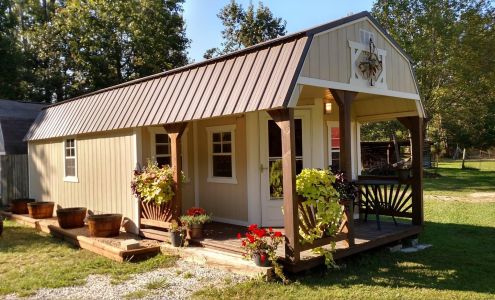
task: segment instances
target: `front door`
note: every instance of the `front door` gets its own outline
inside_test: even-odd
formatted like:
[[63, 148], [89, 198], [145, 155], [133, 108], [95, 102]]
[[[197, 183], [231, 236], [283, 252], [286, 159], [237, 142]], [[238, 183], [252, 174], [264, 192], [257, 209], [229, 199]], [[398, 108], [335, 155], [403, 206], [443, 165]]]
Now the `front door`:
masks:
[[[265, 111], [260, 114], [260, 132], [261, 186], [262, 222], [263, 227], [284, 227], [282, 208], [283, 204], [282, 173], [282, 161], [281, 132], [279, 127], [269, 116]], [[295, 120], [296, 160], [296, 175], [304, 168], [309, 167], [311, 158], [310, 153], [311, 134], [310, 129], [310, 112], [305, 110], [295, 112]]]

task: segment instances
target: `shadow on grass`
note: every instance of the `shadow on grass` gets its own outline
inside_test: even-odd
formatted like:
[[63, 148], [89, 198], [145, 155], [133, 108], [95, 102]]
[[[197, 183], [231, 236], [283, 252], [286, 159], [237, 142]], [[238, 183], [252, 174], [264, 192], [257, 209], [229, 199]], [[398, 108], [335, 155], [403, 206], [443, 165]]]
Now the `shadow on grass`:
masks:
[[419, 252], [407, 254], [403, 253], [389, 253], [387, 249], [382, 249], [355, 256], [341, 262], [346, 264], [346, 268], [342, 270], [329, 271], [325, 274], [314, 272], [299, 279], [300, 283], [310, 288], [324, 288], [332, 285], [344, 288], [351, 288], [355, 285], [414, 288], [424, 288], [442, 290], [473, 291], [483, 293], [495, 293], [495, 228], [453, 224], [427, 223], [420, 239], [420, 243], [432, 243], [433, 247]]
[[425, 192], [440, 191], [460, 191], [467, 190], [471, 191], [475, 190], [480, 192], [487, 191], [494, 191], [495, 188], [493, 180], [495, 177], [495, 171], [484, 171], [468, 169], [463, 170], [450, 168], [439, 168], [434, 171], [443, 176], [436, 178], [429, 178], [425, 179], [424, 190]]
[[32, 252], [33, 250], [38, 248], [41, 249], [48, 247], [52, 247], [55, 245], [59, 245], [64, 243], [63, 241], [53, 238], [42, 235], [33, 229], [19, 226], [12, 223], [5, 223], [9, 225], [4, 227], [3, 236], [0, 241], [0, 252], [14, 252], [18, 253], [27, 252]]

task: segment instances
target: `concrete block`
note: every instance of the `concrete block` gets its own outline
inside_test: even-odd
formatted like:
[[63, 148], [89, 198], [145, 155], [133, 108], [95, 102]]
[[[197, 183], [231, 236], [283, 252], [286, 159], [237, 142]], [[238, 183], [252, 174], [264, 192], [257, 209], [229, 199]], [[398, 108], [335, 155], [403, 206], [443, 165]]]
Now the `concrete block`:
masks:
[[388, 248], [391, 253], [397, 252], [401, 250], [402, 248], [402, 244], [397, 244], [397, 245], [389, 247]]
[[121, 242], [121, 248], [124, 250], [132, 250], [141, 248], [139, 241], [138, 241], [134, 239], [129, 239]]
[[408, 248], [404, 248], [400, 250], [401, 252], [406, 253], [412, 253], [420, 251], [417, 249], [419, 248], [413, 247], [406, 247]]
[[432, 247], [432, 245], [430, 244], [420, 244], [416, 245], [416, 247], [418, 250], [422, 250]]

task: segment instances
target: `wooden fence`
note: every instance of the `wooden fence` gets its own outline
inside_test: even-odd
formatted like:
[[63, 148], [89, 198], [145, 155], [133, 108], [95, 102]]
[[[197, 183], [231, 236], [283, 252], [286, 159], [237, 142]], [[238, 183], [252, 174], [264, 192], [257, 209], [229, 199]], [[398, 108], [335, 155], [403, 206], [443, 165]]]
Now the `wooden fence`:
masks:
[[28, 162], [26, 153], [21, 155], [6, 155], [0, 156], [0, 195], [2, 200], [2, 204], [7, 205], [10, 201], [12, 199], [29, 196], [28, 177]]

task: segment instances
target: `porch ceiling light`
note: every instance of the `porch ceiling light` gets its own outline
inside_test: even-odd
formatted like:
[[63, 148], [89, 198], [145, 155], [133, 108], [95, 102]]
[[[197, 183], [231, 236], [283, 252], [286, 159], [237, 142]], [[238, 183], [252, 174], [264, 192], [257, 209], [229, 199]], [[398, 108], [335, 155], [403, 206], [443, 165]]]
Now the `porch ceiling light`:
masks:
[[325, 107], [324, 106], [325, 112], [325, 114], [330, 114], [332, 111], [332, 103], [330, 102], [326, 103], [324, 103]]

